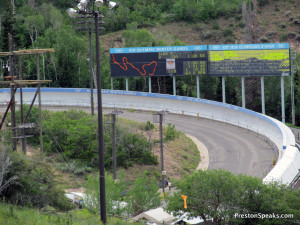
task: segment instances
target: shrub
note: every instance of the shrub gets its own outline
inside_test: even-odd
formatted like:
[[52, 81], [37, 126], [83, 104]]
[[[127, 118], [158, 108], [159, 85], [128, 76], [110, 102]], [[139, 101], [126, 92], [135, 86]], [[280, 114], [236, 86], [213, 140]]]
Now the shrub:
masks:
[[268, 4], [269, 2], [269, 0], [258, 0], [258, 3], [260, 7], [262, 7]]
[[226, 37], [225, 42], [226, 43], [230, 44], [234, 43], [234, 41], [233, 37], [229, 36], [230, 37]]
[[201, 38], [202, 36], [202, 40], [204, 40], [208, 39], [212, 37], [212, 33], [209, 31], [205, 31], [203, 32]]
[[223, 32], [223, 35], [226, 37], [233, 36], [233, 32], [230, 28], [226, 28]]
[[58, 188], [58, 186], [55, 180], [55, 176], [50, 166], [44, 162], [40, 156], [35, 156], [31, 159], [26, 158], [23, 154], [14, 152], [9, 154], [12, 162], [12, 166], [9, 171], [8, 176], [9, 177], [17, 176], [18, 178], [17, 182], [10, 186], [10, 188], [1, 193], [0, 198], [5, 198], [7, 202], [15, 203], [22, 206], [27, 206], [39, 208], [42, 208], [48, 205], [56, 208], [60, 210], [69, 210], [73, 208], [73, 207], [64, 195], [64, 191]]
[[288, 37], [288, 34], [281, 34], [280, 37], [280, 41], [282, 42], [287, 41]]
[[168, 126], [165, 133], [165, 140], [167, 141], [174, 140], [177, 136], [178, 138], [178, 134], [175, 128], [175, 125], [173, 125], [170, 123], [168, 123]]
[[147, 121], [144, 128], [146, 131], [149, 131], [154, 129], [154, 124], [153, 124], [149, 121]]
[[260, 42], [263, 43], [269, 43], [270, 42], [268, 37], [264, 36], [260, 38]]
[[245, 27], [245, 23], [242, 21], [241, 20], [238, 24], [238, 27], [243, 28]]
[[277, 25], [281, 28], [285, 28], [286, 26], [287, 25], [283, 22], [282, 22]]
[[220, 28], [219, 24], [215, 21], [214, 20], [212, 27], [214, 30], [219, 30]]
[[[95, 117], [82, 111], [75, 110], [65, 111], [52, 113], [52, 117], [46, 118], [43, 122], [44, 133], [43, 138], [45, 151], [49, 153], [57, 153], [62, 154], [68, 158], [77, 160], [77, 162], [73, 161], [70, 165], [61, 168], [62, 170], [71, 171], [76, 174], [81, 175], [91, 170], [90, 166], [95, 168], [98, 164], [98, 158], [97, 125]], [[147, 141], [146, 137], [140, 134], [136, 134], [128, 129], [128, 127], [123, 128], [117, 123], [116, 130], [117, 160], [118, 166], [128, 167], [134, 163], [145, 164], [157, 164], [157, 158], [152, 155], [152, 146], [151, 142]], [[105, 124], [103, 136], [104, 140], [104, 151], [105, 165], [108, 169], [112, 167], [112, 152], [111, 125]], [[150, 128], [151, 123], [147, 126]]]

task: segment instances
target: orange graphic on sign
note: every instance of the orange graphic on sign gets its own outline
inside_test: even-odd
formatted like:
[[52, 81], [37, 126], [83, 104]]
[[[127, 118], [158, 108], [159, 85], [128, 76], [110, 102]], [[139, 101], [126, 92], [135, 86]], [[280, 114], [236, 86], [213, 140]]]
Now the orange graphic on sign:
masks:
[[122, 58], [122, 59], [124, 66], [123, 66], [118, 62], [115, 60], [114, 55], [112, 55], [113, 59], [112, 58], [113, 63], [117, 64], [120, 68], [126, 71], [128, 68], [126, 64], [128, 64], [133, 68], [139, 72], [142, 76], [145, 76], [147, 73], [147, 71], [145, 69], [146, 66], [151, 66], [149, 65], [155, 64], [154, 68], [152, 72], [153, 73], [148, 73], [148, 75], [150, 75], [150, 76], [154, 74], [157, 66], [157, 62], [155, 61], [153, 61], [147, 64], [144, 64], [142, 67], [143, 72], [141, 71], [132, 64], [128, 62], [127, 58], [125, 57]]

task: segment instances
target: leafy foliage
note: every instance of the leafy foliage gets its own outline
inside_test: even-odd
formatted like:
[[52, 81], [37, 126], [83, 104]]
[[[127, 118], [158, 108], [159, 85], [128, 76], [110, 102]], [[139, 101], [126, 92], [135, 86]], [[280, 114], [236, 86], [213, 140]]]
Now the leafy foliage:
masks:
[[168, 141], [174, 140], [178, 135], [178, 134], [175, 128], [175, 125], [173, 125], [170, 123], [169, 122], [165, 132], [165, 140]]
[[45, 163], [41, 157], [36, 156], [31, 159], [26, 158], [24, 155], [15, 152], [13, 153], [8, 153], [12, 164], [12, 166], [8, 168], [7, 177], [18, 177], [17, 182], [12, 183], [9, 188], [3, 190], [0, 195], [1, 199], [4, 199], [8, 202], [17, 204], [23, 206], [27, 206], [39, 208], [42, 208], [48, 205], [56, 208], [60, 210], [68, 210], [72, 209], [72, 206], [64, 195], [64, 191], [58, 188], [53, 171], [52, 170], [49, 165]]
[[[44, 48], [54, 48], [56, 52], [44, 54], [40, 59], [41, 78], [52, 80], [49, 87], [78, 87], [89, 88], [88, 37], [86, 33], [76, 31], [77, 25], [77, 19], [72, 19], [67, 16], [65, 10], [76, 5], [73, 0], [60, 1], [56, 0], [46, 2], [42, 0], [29, 1], [23, 0], [15, 1], [16, 14], [12, 16], [13, 8], [11, 2], [0, 0], [1, 30], [0, 44], [2, 51], [8, 51], [8, 33], [12, 33], [14, 38], [14, 49]], [[164, 40], [155, 40], [154, 36], [144, 28], [148, 26], [153, 26], [159, 23], [173, 22], [174, 20], [192, 22], [208, 22], [222, 16], [234, 18], [238, 21], [238, 27], [242, 29], [245, 25], [242, 20], [241, 10], [244, 0], [195, 0], [191, 1], [185, 0], [172, 0], [158, 1], [142, 0], [132, 1], [120, 0], [117, 8], [111, 10], [106, 7], [101, 8], [105, 21], [103, 34], [114, 31], [126, 29], [122, 32], [126, 47], [168, 46]], [[201, 97], [218, 101], [222, 99], [221, 82], [215, 78], [201, 75]], [[177, 77], [177, 94], [195, 97], [197, 96], [195, 77], [191, 76]], [[280, 120], [281, 112], [278, 106], [280, 99], [276, 95], [267, 95], [268, 89], [272, 90], [274, 83], [277, 87], [277, 79], [272, 77], [266, 84], [266, 95], [270, 103], [266, 105], [268, 114]], [[227, 76], [226, 91], [226, 98], [229, 103], [241, 104], [241, 89], [236, 80]], [[110, 59], [101, 48], [101, 75], [103, 88], [111, 88], [110, 69]], [[152, 91], [169, 94], [173, 92], [171, 77], [158, 77], [152, 79]], [[200, 35], [205, 40], [219, 36], [225, 36], [224, 43], [235, 43], [233, 28], [226, 28], [222, 31], [202, 31]], [[37, 66], [35, 57], [23, 57], [23, 79], [35, 79]], [[139, 91], [148, 91], [148, 81], [146, 77], [139, 77], [129, 79], [129, 89]], [[125, 89], [125, 82], [121, 79], [114, 79], [114, 89]], [[261, 110], [259, 101], [248, 102], [247, 108], [254, 110]], [[270, 4], [271, 0], [257, 0], [260, 7]], [[95, 52], [92, 50], [93, 71], [95, 71]], [[186, 45], [180, 39], [170, 45]], [[279, 33], [278, 37], [282, 40], [286, 40], [287, 36]], [[220, 29], [217, 23], [213, 23], [213, 29]], [[289, 110], [286, 111], [287, 118], [291, 118]], [[286, 99], [286, 105], [290, 105], [290, 101]], [[91, 40], [94, 46], [94, 34]], [[286, 89], [289, 95], [290, 90]], [[295, 112], [299, 114], [299, 109]], [[300, 121], [296, 121], [299, 126]]]
[[[124, 208], [120, 204], [121, 199], [122, 201], [122, 196], [121, 192], [125, 190], [126, 186], [126, 185], [122, 180], [120, 177], [118, 181], [114, 180], [112, 176], [106, 173], [105, 176], [105, 182], [106, 192], [105, 190], [106, 198], [106, 206], [107, 214], [114, 215], [120, 215], [124, 212]], [[97, 214], [100, 210], [100, 194], [99, 173], [97, 177], [96, 177], [92, 175], [89, 175], [86, 183], [86, 190], [85, 192], [86, 196], [84, 199], [84, 205], [83, 207], [87, 209], [91, 212]]]
[[[82, 174], [91, 169], [88, 167], [93, 167], [97, 166], [98, 153], [97, 140], [97, 127], [96, 118], [82, 111], [76, 110], [72, 110], [53, 113], [45, 110], [43, 113], [43, 134], [44, 148], [46, 152], [52, 152], [62, 154], [68, 158], [78, 160], [86, 164], [86, 168], [81, 166], [79, 167], [82, 169], [76, 169], [77, 173]], [[116, 134], [117, 138], [116, 142], [117, 152], [117, 160], [118, 166], [126, 167], [130, 166], [134, 163], [141, 164], [157, 164], [157, 157], [152, 154], [152, 143], [146, 139], [146, 137], [140, 134], [136, 134], [134, 131], [127, 127], [117, 124], [116, 129]], [[106, 168], [112, 168], [112, 151], [111, 126], [105, 123], [104, 130], [104, 141], [105, 163]], [[38, 128], [38, 108], [33, 107], [28, 122], [36, 123]], [[38, 129], [36, 129], [33, 137], [29, 138], [28, 142], [34, 145], [39, 144], [39, 134]], [[78, 167], [76, 163], [74, 165], [70, 164], [69, 167], [63, 168], [63, 170], [72, 170], [73, 167]], [[16, 120], [19, 121], [19, 115]], [[17, 112], [16, 115], [21, 114]]]
[[[118, 180], [114, 180], [112, 176], [106, 173], [105, 177], [106, 191], [107, 213], [113, 215], [119, 215], [133, 216], [150, 209], [158, 207], [161, 203], [155, 178], [154, 176], [151, 180], [147, 175], [147, 171], [146, 170], [141, 178], [138, 174], [136, 179], [131, 186], [127, 187], [126, 183], [124, 181], [124, 173], [119, 173]], [[84, 200], [84, 207], [95, 214], [100, 211], [99, 205], [100, 199], [99, 175], [97, 178], [95, 176], [89, 175], [86, 185], [86, 189], [85, 193], [87, 196]], [[129, 189], [125, 196], [122, 196], [121, 192], [125, 191], [128, 187]]]
[[[294, 220], [263, 219], [234, 218], [234, 213], [244, 214], [247, 213], [278, 214], [294, 214], [294, 219], [300, 218], [299, 209], [299, 204], [300, 192], [292, 190], [288, 187], [273, 183], [267, 185], [263, 183], [261, 179], [243, 175], [234, 176], [232, 173], [224, 170], [211, 170], [205, 171], [199, 170], [191, 175], [186, 176], [182, 179], [175, 182], [175, 186], [178, 191], [173, 194], [170, 198], [167, 207], [168, 211], [172, 212], [176, 215], [181, 215], [187, 212], [193, 217], [201, 216], [206, 221], [213, 218], [215, 224], [293, 224]], [[183, 209], [183, 201], [181, 195], [187, 195], [187, 209]], [[291, 197], [296, 200], [290, 202]], [[291, 202], [298, 202], [294, 204]]]
[[133, 186], [128, 192], [126, 195], [126, 200], [128, 203], [129, 211], [131, 215], [136, 215], [150, 209], [156, 208], [160, 206], [161, 202], [158, 190], [159, 189], [156, 182], [155, 177], [151, 179], [147, 177], [147, 172], [146, 170], [141, 178], [139, 174], [133, 184]]

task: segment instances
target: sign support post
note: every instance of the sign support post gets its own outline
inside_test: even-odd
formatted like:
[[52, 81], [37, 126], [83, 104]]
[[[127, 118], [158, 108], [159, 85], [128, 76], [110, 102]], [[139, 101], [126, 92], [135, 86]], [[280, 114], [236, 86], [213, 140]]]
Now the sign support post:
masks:
[[225, 86], [226, 88], [225, 82], [225, 78], [226, 77], [222, 76], [222, 97], [223, 103], [226, 103], [226, 91]]
[[265, 100], [264, 85], [264, 76], [261, 76], [261, 96], [262, 110], [262, 114], [266, 115], [265, 114]]
[[149, 93], [152, 93], [152, 85], [151, 76], [149, 76]]
[[242, 87], [242, 106], [244, 109], [246, 105], [245, 100], [245, 76], [243, 76], [241, 77]]
[[282, 123], [285, 123], [285, 105], [284, 98], [285, 100], [284, 95], [284, 76], [281, 76], [281, 97], [282, 113]]
[[126, 77], [126, 91], [129, 91], [129, 84], [128, 77]]
[[173, 74], [173, 95], [176, 96], [176, 78]]
[[197, 98], [200, 98], [200, 79], [199, 75], [196, 76], [197, 88]]

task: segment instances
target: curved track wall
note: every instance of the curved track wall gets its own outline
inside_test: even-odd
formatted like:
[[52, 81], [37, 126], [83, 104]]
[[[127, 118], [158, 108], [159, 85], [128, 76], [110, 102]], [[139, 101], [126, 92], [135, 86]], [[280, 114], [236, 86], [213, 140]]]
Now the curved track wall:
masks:
[[[275, 119], [247, 109], [232, 105], [208, 100], [181, 96], [163, 95], [163, 94], [127, 91], [107, 90], [102, 90], [102, 94], [103, 107], [157, 111], [164, 110], [168, 110], [170, 113], [201, 117], [232, 124], [257, 132], [269, 138], [278, 147], [278, 160], [277, 164], [264, 179], [265, 182], [276, 180], [286, 184], [289, 184], [297, 174], [300, 167], [300, 154], [298, 150], [295, 146], [295, 138], [292, 132], [286, 125]], [[90, 106], [90, 89], [56, 88], [41, 88], [43, 105], [60, 106]], [[36, 89], [34, 88], [23, 88], [24, 103], [30, 103]], [[0, 89], [0, 103], [6, 105], [10, 97], [10, 89]], [[19, 96], [17, 93], [15, 101], [19, 101]], [[97, 102], [96, 95], [94, 95], [95, 99], [95, 103]]]

